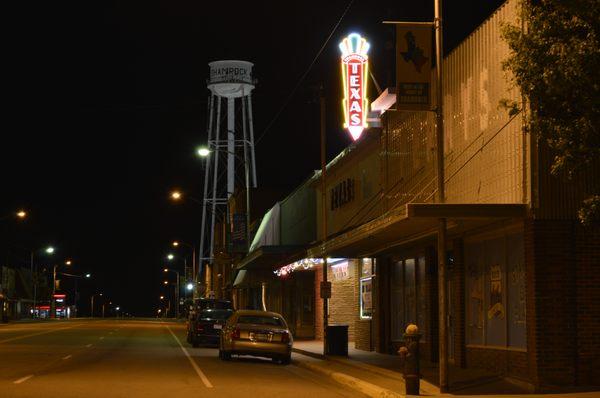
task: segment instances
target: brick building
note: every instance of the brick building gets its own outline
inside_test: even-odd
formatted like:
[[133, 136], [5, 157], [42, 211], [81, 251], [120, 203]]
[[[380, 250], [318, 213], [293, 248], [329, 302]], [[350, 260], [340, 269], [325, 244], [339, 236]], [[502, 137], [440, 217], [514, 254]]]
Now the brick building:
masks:
[[[550, 176], [551, 152], [533, 133], [525, 134], [523, 113], [511, 116], [497, 105], [504, 99], [520, 100], [520, 93], [508, 82], [501, 66], [509, 51], [500, 34], [501, 23], [517, 21], [518, 1], [509, 0], [444, 59], [444, 118], [446, 203], [435, 203], [435, 120], [433, 112], [396, 112], [389, 107], [381, 112], [381, 128], [372, 129], [327, 165], [327, 238], [321, 236], [321, 189], [317, 172], [303, 187], [314, 192], [315, 210], [302, 212], [317, 219], [311, 233], [293, 242], [275, 242], [249, 254], [237, 267], [258, 276], [257, 268], [262, 270], [261, 287], [270, 286], [269, 309], [279, 310], [290, 319], [298, 320], [293, 311], [304, 311], [304, 318], [313, 317], [301, 335], [322, 339], [322, 303], [319, 292], [322, 250], [333, 259], [327, 272], [332, 283], [329, 322], [349, 324], [351, 339], [357, 348], [393, 354], [402, 342], [402, 332], [409, 323], [416, 323], [423, 333], [422, 354], [429, 360], [436, 363], [440, 344], [437, 235], [439, 218], [447, 219], [447, 258], [448, 346], [449, 361], [456, 366], [485, 369], [539, 388], [549, 385], [574, 385], [599, 384], [600, 372], [600, 227], [581, 227], [574, 214], [586, 194], [600, 191], [600, 165], [595, 164], [572, 181]], [[394, 93], [390, 88], [380, 96], [381, 102], [393, 103]], [[272, 274], [286, 269], [285, 278]], [[302, 293], [290, 293], [301, 286]]]

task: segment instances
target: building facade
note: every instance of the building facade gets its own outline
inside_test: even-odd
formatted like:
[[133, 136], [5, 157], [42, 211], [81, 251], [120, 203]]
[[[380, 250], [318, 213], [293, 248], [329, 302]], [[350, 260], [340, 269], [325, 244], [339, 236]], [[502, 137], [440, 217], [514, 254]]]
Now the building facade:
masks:
[[[281, 249], [249, 254], [237, 267], [248, 272], [259, 262], [274, 286], [281, 286], [281, 294], [274, 294], [272, 308], [294, 318], [289, 308], [302, 309], [306, 318], [315, 317], [299, 335], [309, 338], [323, 338], [323, 305], [320, 293], [323, 253], [331, 259], [328, 270], [333, 292], [329, 304], [329, 322], [349, 324], [350, 340], [360, 349], [395, 354], [402, 343], [402, 333], [408, 324], [417, 324], [423, 334], [421, 351], [425, 359], [437, 363], [441, 337], [447, 339], [449, 362], [456, 366], [484, 369], [539, 389], [549, 385], [597, 384], [600, 377], [600, 227], [582, 227], [574, 216], [586, 194], [600, 191], [600, 167], [597, 163], [570, 182], [550, 174], [552, 151], [531, 132], [525, 133], [523, 112], [511, 116], [499, 105], [502, 100], [520, 101], [520, 94], [508, 80], [501, 63], [510, 53], [500, 34], [502, 23], [517, 23], [518, 1], [509, 0], [444, 59], [443, 82], [446, 202], [436, 203], [435, 116], [432, 112], [399, 112], [390, 107], [381, 114], [381, 128], [372, 129], [328, 164], [325, 189], [327, 236], [322, 236], [320, 173], [311, 180], [314, 192], [315, 215], [314, 239], [300, 239], [286, 251], [282, 242], [270, 242]], [[446, 259], [447, 336], [440, 336], [438, 263], [441, 255]], [[447, 221], [447, 252], [438, 254], [437, 240], [440, 217]]]

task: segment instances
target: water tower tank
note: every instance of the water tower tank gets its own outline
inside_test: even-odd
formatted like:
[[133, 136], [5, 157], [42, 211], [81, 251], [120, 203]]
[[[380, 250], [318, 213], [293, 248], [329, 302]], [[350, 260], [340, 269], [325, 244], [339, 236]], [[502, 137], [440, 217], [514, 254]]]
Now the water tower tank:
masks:
[[249, 95], [254, 87], [254, 81], [252, 75], [252, 71], [253, 63], [245, 61], [235, 60], [223, 60], [209, 63], [210, 71], [210, 77], [208, 80], [208, 87], [214, 95], [221, 97], [232, 98], [237, 98]]

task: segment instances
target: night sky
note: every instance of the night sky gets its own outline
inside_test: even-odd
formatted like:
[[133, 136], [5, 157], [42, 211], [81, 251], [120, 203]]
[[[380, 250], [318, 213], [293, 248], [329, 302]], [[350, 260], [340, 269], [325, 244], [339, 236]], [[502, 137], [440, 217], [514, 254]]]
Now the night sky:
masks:
[[[1, 149], [2, 194], [0, 198], [0, 212], [6, 215], [18, 208], [28, 209], [31, 217], [22, 223], [13, 219], [1, 221], [1, 265], [28, 265], [29, 252], [51, 244], [58, 250], [51, 259], [39, 253], [36, 263], [41, 267], [72, 258], [75, 273], [92, 272], [94, 279], [80, 283], [82, 315], [89, 313], [89, 293], [102, 292], [126, 311], [138, 315], [154, 314], [161, 293], [162, 269], [173, 238], [198, 244], [200, 227], [200, 207], [190, 201], [175, 205], [168, 200], [169, 189], [176, 187], [200, 199], [202, 193], [202, 161], [195, 156], [194, 148], [206, 142], [208, 62], [221, 59], [241, 59], [253, 62], [258, 84], [253, 95], [255, 135], [261, 138], [256, 148], [259, 186], [289, 191], [319, 166], [319, 115], [313, 87], [323, 84], [328, 101], [328, 153], [331, 158], [351, 142], [341, 127], [339, 56], [338, 43], [347, 33], [359, 32], [371, 42], [370, 67], [382, 88], [394, 84], [394, 31], [383, 20], [432, 20], [434, 0], [408, 2], [355, 0], [310, 73], [275, 122], [271, 123], [346, 8], [348, 1], [255, 1], [71, 2], [12, 2], [4, 6], [7, 25], [3, 58], [4, 124]], [[444, 2], [445, 49], [447, 53], [503, 2], [498, 0], [455, 0]], [[370, 99], [377, 97], [371, 84]]]

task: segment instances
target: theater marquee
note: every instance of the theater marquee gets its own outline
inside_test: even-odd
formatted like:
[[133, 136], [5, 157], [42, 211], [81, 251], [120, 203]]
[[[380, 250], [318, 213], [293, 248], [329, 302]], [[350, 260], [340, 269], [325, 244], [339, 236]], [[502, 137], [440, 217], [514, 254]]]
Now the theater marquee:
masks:
[[348, 129], [353, 139], [356, 140], [361, 136], [362, 132], [367, 126], [368, 102], [367, 95], [368, 69], [368, 51], [370, 46], [368, 42], [358, 34], [352, 33], [338, 45], [342, 53], [341, 60], [342, 76], [344, 93], [343, 106], [345, 119], [344, 128]]

